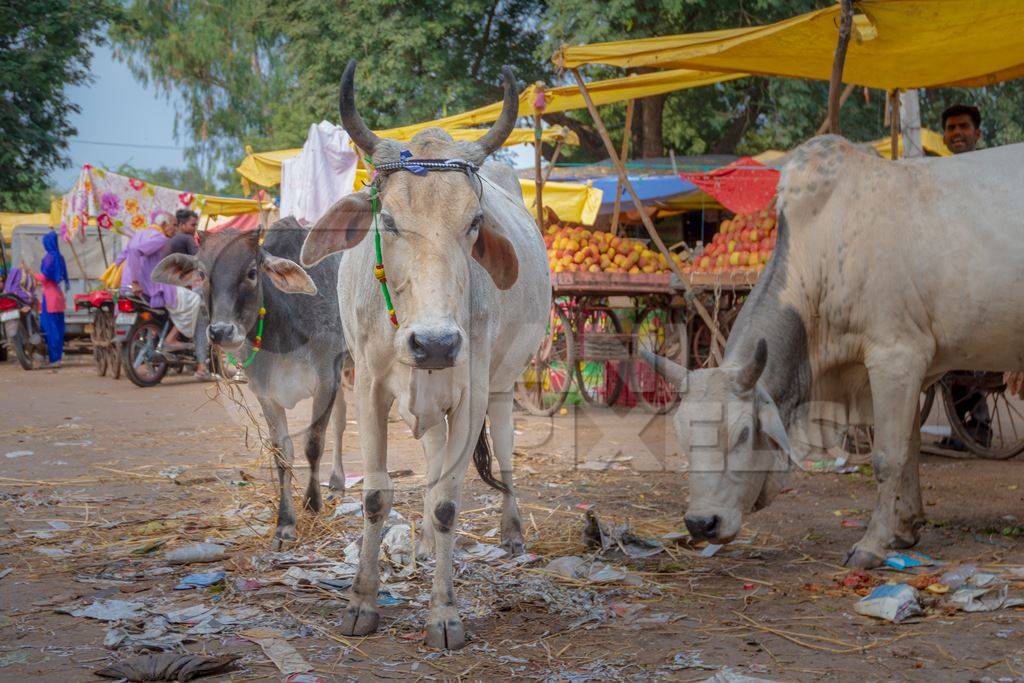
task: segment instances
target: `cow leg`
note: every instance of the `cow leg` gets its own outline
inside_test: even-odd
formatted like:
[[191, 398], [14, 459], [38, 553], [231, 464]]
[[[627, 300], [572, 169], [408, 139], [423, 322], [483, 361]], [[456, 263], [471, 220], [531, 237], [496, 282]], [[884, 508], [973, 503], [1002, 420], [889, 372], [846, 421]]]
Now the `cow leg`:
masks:
[[379, 621], [377, 598], [379, 579], [379, 556], [383, 525], [390, 512], [393, 498], [393, 488], [387, 472], [387, 418], [392, 399], [384, 394], [382, 387], [373, 381], [367, 368], [360, 368], [357, 377], [356, 393], [360, 439], [364, 465], [363, 496], [364, 527], [358, 568], [349, 597], [349, 603], [342, 617], [340, 628], [345, 635], [363, 636], [376, 631]]
[[417, 561], [432, 558], [435, 550], [435, 540], [433, 520], [433, 509], [430, 493], [434, 488], [441, 475], [447, 438], [447, 425], [444, 421], [430, 429], [423, 435], [423, 446], [427, 467], [427, 486], [424, 498], [424, 508], [420, 531], [417, 541], [416, 554]]
[[273, 456], [279, 479], [279, 506], [277, 524], [272, 548], [279, 550], [289, 542], [297, 539], [295, 527], [296, 522], [291, 489], [293, 454], [293, 445], [288, 430], [286, 412], [277, 402], [257, 396], [269, 428], [271, 440], [274, 450]]
[[341, 493], [345, 488], [345, 478], [342, 454], [342, 442], [347, 423], [347, 410], [343, 388], [339, 384], [333, 404], [332, 419], [331, 417], [334, 440], [333, 466], [329, 482], [329, 489]]
[[918, 402], [924, 371], [923, 362], [911, 354], [887, 355], [883, 362], [869, 368], [875, 419], [875, 446], [872, 462], [877, 484], [876, 504], [865, 535], [853, 548], [847, 559], [847, 566], [866, 568], [878, 566], [883, 562], [886, 549], [895, 545], [912, 545], [916, 540], [919, 526], [922, 520], [918, 471], [918, 453], [914, 447], [919, 444], [919, 436], [915, 439], [912, 432], [915, 425], [919, 425]]
[[426, 627], [426, 643], [428, 647], [440, 649], [457, 649], [463, 647], [466, 641], [465, 631], [457, 610], [453, 585], [453, 568], [454, 530], [457, 524], [458, 509], [461, 502], [461, 490], [466, 471], [484, 423], [487, 397], [486, 387], [475, 388], [466, 402], [449, 417], [448, 436], [440, 475], [435, 486], [428, 493], [431, 502], [435, 541], [435, 565], [431, 595], [430, 612]]
[[511, 557], [525, 553], [525, 545], [522, 530], [522, 524], [515, 494], [513, 479], [513, 439], [514, 433], [512, 392], [491, 393], [487, 412], [490, 424], [491, 441], [500, 467], [501, 480], [508, 490], [503, 496], [501, 527], [501, 544]]
[[319, 463], [323, 453], [325, 432], [331, 415], [332, 406], [338, 393], [337, 383], [333, 385], [319, 386], [313, 397], [312, 415], [313, 419], [307, 432], [305, 453], [310, 470], [309, 479], [303, 501], [303, 508], [318, 513], [322, 506], [322, 500], [319, 483]]

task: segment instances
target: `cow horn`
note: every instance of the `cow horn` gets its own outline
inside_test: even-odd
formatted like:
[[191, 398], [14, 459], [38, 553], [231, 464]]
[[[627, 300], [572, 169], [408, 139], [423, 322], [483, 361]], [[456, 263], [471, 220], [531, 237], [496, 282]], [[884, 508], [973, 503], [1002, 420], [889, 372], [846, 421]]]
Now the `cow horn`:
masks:
[[765, 368], [768, 354], [766, 341], [763, 338], [758, 341], [753, 357], [739, 372], [737, 379], [738, 385], [744, 390], [749, 390], [754, 388]]
[[352, 58], [348, 63], [342, 75], [339, 100], [339, 108], [342, 124], [356, 146], [368, 155], [372, 155], [381, 139], [366, 126], [356, 108], [354, 94], [354, 79], [357, 62]]
[[515, 76], [511, 68], [507, 65], [502, 68], [504, 95], [502, 109], [498, 118], [487, 133], [480, 138], [477, 142], [484, 158], [501, 147], [514, 129], [519, 107], [518, 92]]
[[643, 359], [659, 374], [672, 382], [680, 391], [685, 391], [688, 372], [683, 366], [671, 360], [653, 353], [643, 348], [639, 348], [638, 350]]

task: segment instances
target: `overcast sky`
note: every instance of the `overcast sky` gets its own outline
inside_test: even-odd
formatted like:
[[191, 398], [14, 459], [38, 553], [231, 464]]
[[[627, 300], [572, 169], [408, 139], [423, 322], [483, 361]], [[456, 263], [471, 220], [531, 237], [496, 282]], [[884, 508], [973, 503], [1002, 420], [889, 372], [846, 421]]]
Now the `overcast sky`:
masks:
[[166, 98], [158, 95], [153, 87], [143, 87], [133, 76], [127, 66], [115, 60], [109, 45], [95, 49], [91, 67], [95, 78], [92, 83], [67, 89], [67, 97], [81, 108], [81, 112], [70, 119], [78, 131], [69, 144], [70, 167], [51, 172], [51, 181], [62, 191], [69, 189], [84, 162], [107, 168], [114, 168], [126, 162], [138, 168], [181, 167], [185, 166], [182, 143], [174, 139], [174, 108]]
[[[189, 139], [178, 141], [174, 136], [175, 113], [172, 103], [151, 86], [145, 87], [135, 79], [127, 66], [115, 59], [109, 46], [104, 45], [96, 49], [92, 63], [93, 83], [68, 89], [67, 96], [80, 107], [82, 111], [71, 119], [78, 132], [69, 143], [70, 167], [51, 172], [50, 181], [62, 192], [70, 188], [85, 163], [112, 169], [126, 162], [139, 169], [153, 169], [163, 166], [178, 168], [185, 167], [184, 148]], [[507, 149], [511, 152], [513, 165], [519, 167], [533, 165], [533, 151], [531, 145], [518, 145]]]

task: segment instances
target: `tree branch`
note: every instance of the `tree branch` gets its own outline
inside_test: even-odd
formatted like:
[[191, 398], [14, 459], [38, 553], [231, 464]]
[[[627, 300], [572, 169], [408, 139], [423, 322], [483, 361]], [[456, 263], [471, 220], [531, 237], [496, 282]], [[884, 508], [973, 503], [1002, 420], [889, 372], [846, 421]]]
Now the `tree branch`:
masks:
[[478, 77], [487, 46], [488, 46], [494, 18], [500, 0], [494, 0], [487, 17], [483, 35], [482, 35], [475, 62], [471, 70], [471, 74], [474, 79]]

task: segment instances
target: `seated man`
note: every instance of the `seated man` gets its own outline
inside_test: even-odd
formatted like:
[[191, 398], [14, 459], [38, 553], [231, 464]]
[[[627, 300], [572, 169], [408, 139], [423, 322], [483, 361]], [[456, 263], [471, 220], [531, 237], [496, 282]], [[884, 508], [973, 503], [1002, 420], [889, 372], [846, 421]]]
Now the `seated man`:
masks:
[[[197, 379], [205, 380], [210, 378], [205, 331], [205, 321], [199, 321], [203, 316], [202, 298], [190, 289], [183, 287], [175, 287], [175, 303], [167, 307], [175, 327], [168, 335], [164, 347], [172, 350], [186, 347], [181, 340], [181, 333], [194, 339], [197, 364], [195, 375]], [[161, 249], [160, 258], [177, 253], [195, 255], [198, 249], [195, 236], [198, 219], [197, 213], [187, 209], [181, 209], [176, 212], [176, 224], [174, 234]]]
[[164, 212], [156, 212], [153, 217], [151, 226], [134, 232], [125, 248], [117, 258], [116, 263], [124, 263], [121, 282], [121, 289], [136, 295], [145, 294], [151, 306], [159, 308], [167, 308], [169, 300], [174, 305], [175, 291], [173, 287], [156, 283], [151, 280], [152, 271], [161, 258], [161, 250], [168, 240], [168, 234], [172, 229], [170, 215]]

